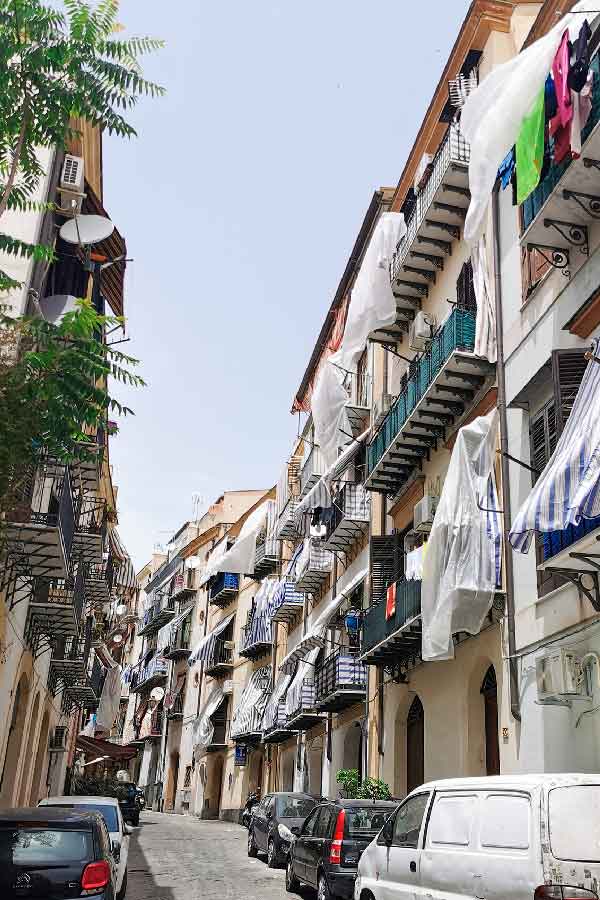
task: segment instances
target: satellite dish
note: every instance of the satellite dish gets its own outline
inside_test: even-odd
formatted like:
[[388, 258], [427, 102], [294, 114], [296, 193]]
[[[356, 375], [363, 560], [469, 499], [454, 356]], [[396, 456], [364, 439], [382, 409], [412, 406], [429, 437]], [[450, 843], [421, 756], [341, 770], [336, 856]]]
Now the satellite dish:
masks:
[[118, 644], [119, 644], [123, 641], [123, 637], [122, 635], [117, 633], [113, 637], [113, 643]]
[[155, 687], [151, 692], [150, 699], [155, 700], [159, 702], [163, 699], [165, 692], [162, 687]]
[[39, 305], [42, 316], [47, 321], [54, 324], [59, 324], [66, 313], [75, 311], [78, 298], [71, 295], [63, 294], [57, 294], [39, 299]]
[[102, 241], [109, 237], [114, 230], [114, 224], [108, 218], [96, 215], [80, 215], [65, 222], [60, 229], [59, 233], [61, 238], [68, 243], [80, 245], [88, 245], [97, 243]]

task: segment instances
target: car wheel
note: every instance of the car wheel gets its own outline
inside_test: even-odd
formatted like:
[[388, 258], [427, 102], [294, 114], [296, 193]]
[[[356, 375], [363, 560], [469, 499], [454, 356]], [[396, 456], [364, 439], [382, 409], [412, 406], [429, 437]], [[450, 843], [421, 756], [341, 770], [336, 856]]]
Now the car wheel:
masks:
[[317, 900], [331, 900], [331, 896], [327, 882], [325, 877], [322, 873], [319, 877], [318, 881]]
[[127, 886], [127, 868], [125, 870], [120, 891], [117, 893], [116, 900], [124, 900], [126, 894]]
[[278, 868], [280, 864], [280, 856], [277, 848], [275, 842], [274, 838], [271, 837], [268, 842], [267, 851], [267, 863], [269, 868]]
[[258, 854], [258, 848], [255, 842], [254, 833], [251, 827], [248, 832], [248, 837], [247, 848], [248, 857], [256, 858]]
[[286, 872], [286, 890], [290, 893], [298, 893], [300, 886], [300, 884], [293, 871], [293, 863], [291, 858], [290, 858], [287, 865]]

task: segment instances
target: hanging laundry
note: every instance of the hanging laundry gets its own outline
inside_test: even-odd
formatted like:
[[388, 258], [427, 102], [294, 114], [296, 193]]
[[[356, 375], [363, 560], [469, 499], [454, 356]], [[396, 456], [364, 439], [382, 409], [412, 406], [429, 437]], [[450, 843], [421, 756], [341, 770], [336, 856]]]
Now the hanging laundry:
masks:
[[571, 90], [568, 83], [570, 68], [570, 63], [571, 47], [569, 39], [569, 30], [567, 29], [564, 33], [560, 44], [552, 65], [552, 74], [554, 81], [558, 109], [557, 115], [560, 119], [560, 124], [564, 127], [568, 125], [571, 121], [573, 112], [571, 98]]
[[516, 146], [517, 199], [519, 204], [522, 204], [537, 186], [539, 182], [544, 158], [545, 136], [545, 88], [541, 89], [531, 112], [523, 121]]
[[505, 190], [511, 182], [516, 163], [515, 156], [515, 146], [509, 152], [501, 164], [498, 170], [498, 177], [500, 180], [502, 189]]
[[573, 158], [580, 158], [582, 150], [582, 137], [581, 133], [587, 122], [591, 113], [592, 107], [593, 80], [594, 76], [594, 72], [588, 72], [588, 76], [585, 84], [578, 94], [574, 89], [572, 93], [573, 111], [573, 117], [571, 125], [571, 138], [570, 142]]
[[552, 75], [548, 74], [545, 85], [545, 113], [546, 121], [548, 122], [557, 115], [558, 109], [558, 105], [555, 84]]
[[579, 93], [586, 85], [589, 72], [590, 62], [590, 56], [589, 43], [592, 33], [588, 20], [586, 19], [581, 27], [578, 38], [573, 47], [574, 57], [568, 77], [568, 85], [571, 90]]
[[406, 580], [422, 580], [423, 574], [423, 565], [425, 549], [425, 544], [407, 553], [406, 558], [406, 563], [405, 576]]

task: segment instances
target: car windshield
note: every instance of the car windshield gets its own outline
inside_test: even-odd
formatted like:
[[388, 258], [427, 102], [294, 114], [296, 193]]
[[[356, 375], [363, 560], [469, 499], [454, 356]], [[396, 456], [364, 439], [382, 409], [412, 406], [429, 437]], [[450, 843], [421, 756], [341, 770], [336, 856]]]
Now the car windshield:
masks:
[[76, 812], [81, 811], [99, 812], [103, 817], [109, 832], [119, 832], [119, 827], [116, 807], [109, 804], [91, 803], [80, 803], [71, 805], [67, 804], [47, 804], [55, 807], [72, 809]]
[[380, 831], [384, 824], [387, 818], [393, 810], [385, 807], [370, 807], [351, 808], [347, 808], [345, 817], [346, 827], [346, 833], [349, 838], [356, 837], [363, 835], [374, 835]]
[[0, 828], [0, 864], [35, 864], [68, 862], [73, 863], [83, 863], [93, 858], [93, 843], [91, 831], [82, 831], [36, 827], [22, 827]]
[[277, 798], [277, 816], [280, 818], [306, 818], [315, 806], [317, 801], [309, 798], [287, 797], [283, 796]]

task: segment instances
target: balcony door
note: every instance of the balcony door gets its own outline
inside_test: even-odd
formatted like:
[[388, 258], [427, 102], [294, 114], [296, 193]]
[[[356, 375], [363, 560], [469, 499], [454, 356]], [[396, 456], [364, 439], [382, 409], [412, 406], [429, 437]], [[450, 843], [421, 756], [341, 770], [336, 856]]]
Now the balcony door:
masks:
[[413, 701], [408, 713], [406, 730], [407, 752], [407, 794], [424, 783], [424, 710], [418, 695]]

